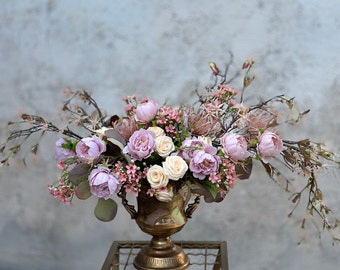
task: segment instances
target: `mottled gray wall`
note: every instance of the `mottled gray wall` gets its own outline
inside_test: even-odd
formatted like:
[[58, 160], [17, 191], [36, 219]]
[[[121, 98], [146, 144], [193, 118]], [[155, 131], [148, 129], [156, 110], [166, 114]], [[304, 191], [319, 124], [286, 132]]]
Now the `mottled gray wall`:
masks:
[[[296, 97], [302, 110], [312, 108], [311, 112], [299, 126], [300, 132], [281, 131], [297, 138], [308, 136], [326, 141], [334, 149], [339, 150], [340, 54], [340, 2], [336, 0], [267, 0], [191, 1], [128, 1], [30, 0], [0, 0], [0, 108], [1, 138], [5, 136], [6, 123], [21, 112], [40, 114], [54, 121], [59, 122], [58, 110], [61, 100], [61, 89], [66, 86], [90, 90], [97, 101], [111, 113], [122, 113], [122, 96], [135, 93], [155, 98], [161, 102], [165, 99], [174, 104], [183, 101], [192, 101], [192, 90], [206, 85], [210, 79], [209, 60], [222, 65], [228, 60], [228, 52], [232, 50], [237, 66], [252, 55], [256, 60], [256, 82], [249, 90], [254, 98], [259, 98], [283, 93]], [[61, 205], [49, 196], [45, 185], [56, 180], [59, 171], [53, 163], [53, 144], [57, 136], [42, 142], [41, 154], [37, 160], [31, 160], [29, 169], [23, 169], [20, 164], [0, 169], [0, 269], [32, 270], [49, 269], [100, 269], [112, 240], [147, 239], [121, 207], [115, 222], [101, 223], [92, 215], [95, 200], [75, 201], [72, 207]], [[296, 245], [301, 236], [297, 219], [286, 219], [291, 206], [285, 193], [259, 171], [253, 175], [251, 180], [238, 183], [227, 200], [220, 204], [210, 205], [203, 204], [194, 217], [176, 238], [186, 240], [228, 240], [230, 270], [260, 269], [336, 269], [340, 265], [339, 246], [332, 247], [326, 233], [321, 242], [315, 237], [310, 238], [309, 242], [301, 246]], [[321, 176], [321, 182], [331, 206], [340, 214], [338, 174], [326, 173]]]

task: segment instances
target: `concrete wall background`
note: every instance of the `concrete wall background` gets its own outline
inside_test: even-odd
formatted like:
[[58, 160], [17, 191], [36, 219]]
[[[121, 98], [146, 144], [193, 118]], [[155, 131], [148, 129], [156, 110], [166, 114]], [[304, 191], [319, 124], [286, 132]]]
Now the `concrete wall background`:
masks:
[[[89, 89], [98, 103], [112, 113], [122, 113], [122, 96], [133, 93], [155, 97], [160, 101], [167, 99], [172, 103], [193, 101], [192, 91], [209, 83], [210, 72], [208, 64], [211, 60], [222, 66], [228, 59], [228, 51], [233, 51], [237, 66], [252, 55], [256, 60], [256, 81], [251, 89], [253, 97], [258, 98], [284, 93], [290, 96], [295, 96], [302, 110], [312, 108], [311, 112], [299, 126], [299, 132], [281, 131], [298, 138], [308, 136], [325, 142], [333, 149], [339, 151], [340, 54], [340, 3], [336, 0], [292, 0], [166, 1], [103, 1], [50, 0], [12, 1], [0, 0], [0, 108], [1, 138], [5, 138], [7, 121], [12, 120], [20, 112], [40, 114], [53, 121], [59, 122], [58, 107], [62, 100], [61, 89], [66, 86], [76, 89]], [[61, 205], [49, 196], [45, 185], [56, 180], [59, 172], [53, 162], [53, 145], [58, 136], [43, 140], [39, 160], [32, 160], [27, 170], [18, 163], [0, 170], [0, 269], [32, 270], [49, 269], [100, 269], [112, 240], [127, 240], [148, 239], [120, 207], [116, 221], [108, 223], [98, 222], [92, 214], [94, 203], [91, 199], [85, 202], [75, 200], [72, 207]], [[223, 203], [212, 205], [203, 204], [176, 239], [191, 240], [228, 240], [230, 270], [259, 269], [336, 269], [340, 265], [339, 246], [333, 247], [326, 232], [320, 241], [315, 235], [302, 245], [296, 245], [301, 236], [297, 218], [286, 219], [291, 207], [288, 196], [258, 170], [250, 180], [238, 184]], [[339, 174], [328, 172], [321, 174], [320, 179], [330, 206], [339, 214]]]

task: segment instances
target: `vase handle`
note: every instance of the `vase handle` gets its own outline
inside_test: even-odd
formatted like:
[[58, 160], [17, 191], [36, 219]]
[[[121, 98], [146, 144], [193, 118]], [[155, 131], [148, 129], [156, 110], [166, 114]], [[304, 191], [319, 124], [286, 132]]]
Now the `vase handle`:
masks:
[[131, 219], [136, 219], [138, 214], [136, 210], [135, 209], [134, 205], [131, 205], [129, 204], [127, 199], [126, 198], [126, 192], [124, 191], [122, 191], [117, 194], [122, 200], [122, 203], [124, 207], [130, 215], [131, 217]]
[[196, 196], [193, 203], [189, 204], [188, 205], [187, 210], [186, 208], [185, 214], [187, 218], [192, 218], [192, 216], [193, 212], [197, 209], [200, 203], [200, 196]]

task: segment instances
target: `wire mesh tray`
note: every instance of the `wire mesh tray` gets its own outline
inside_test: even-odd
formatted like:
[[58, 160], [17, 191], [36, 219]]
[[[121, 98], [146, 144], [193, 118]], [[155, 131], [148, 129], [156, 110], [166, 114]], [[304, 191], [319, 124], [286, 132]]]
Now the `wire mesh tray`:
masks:
[[[190, 259], [190, 264], [189, 269], [192, 270], [196, 269], [205, 270], [211, 269], [214, 270], [228, 270], [227, 245], [225, 241], [175, 241], [173, 242], [181, 247]], [[133, 265], [133, 260], [134, 258], [143, 246], [148, 244], [148, 242], [142, 241], [114, 241], [110, 249], [103, 265], [102, 270], [128, 270], [135, 269]]]

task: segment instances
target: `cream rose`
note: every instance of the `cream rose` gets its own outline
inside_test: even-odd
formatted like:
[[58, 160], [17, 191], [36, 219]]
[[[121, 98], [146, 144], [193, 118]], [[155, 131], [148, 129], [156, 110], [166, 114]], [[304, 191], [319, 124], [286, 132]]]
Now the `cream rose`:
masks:
[[164, 130], [161, 128], [156, 126], [154, 127], [149, 127], [148, 130], [153, 132], [154, 133], [156, 138], [162, 136], [166, 135], [165, 134]]
[[172, 180], [178, 180], [183, 177], [188, 169], [188, 165], [187, 164], [182, 157], [178, 156], [168, 156], [163, 163], [163, 167], [166, 175]]
[[159, 201], [166, 202], [170, 202], [172, 199], [174, 194], [173, 193], [172, 187], [171, 186], [170, 190], [164, 190], [166, 191], [160, 190], [159, 190], [155, 192], [155, 196]]
[[157, 189], [163, 187], [165, 187], [168, 183], [169, 179], [167, 175], [165, 174], [164, 170], [161, 166], [157, 165], [152, 165], [154, 166], [150, 167], [147, 173], [147, 179], [149, 183], [152, 188]]
[[203, 143], [204, 141], [204, 144], [212, 146], [212, 139], [210, 137], [200, 136], [197, 138], [202, 141]]
[[174, 151], [175, 150], [175, 146], [171, 138], [167, 136], [158, 136], [160, 137], [156, 137], [155, 144], [155, 148], [158, 154], [162, 157], [166, 157], [170, 155], [170, 153]]

